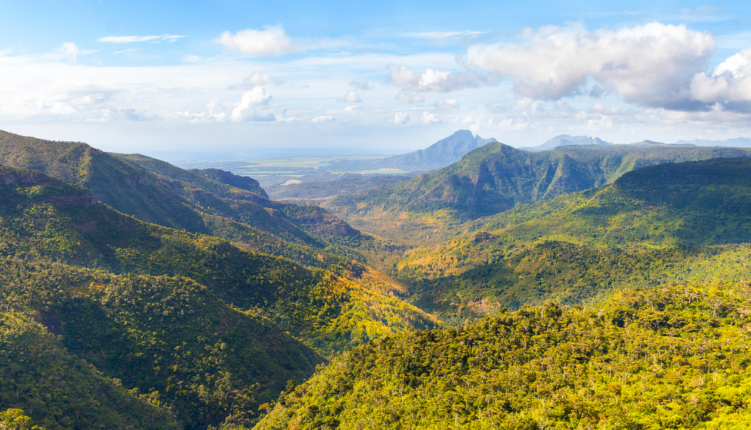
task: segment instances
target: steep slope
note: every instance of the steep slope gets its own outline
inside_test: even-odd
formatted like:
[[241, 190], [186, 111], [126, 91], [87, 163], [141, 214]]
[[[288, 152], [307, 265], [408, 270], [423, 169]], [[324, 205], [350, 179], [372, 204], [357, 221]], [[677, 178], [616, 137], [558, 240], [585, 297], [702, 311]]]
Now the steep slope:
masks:
[[[324, 270], [308, 269], [283, 258], [243, 250], [221, 239], [174, 230], [143, 222], [121, 214], [99, 203], [88, 190], [64, 184], [36, 172], [0, 167], [0, 255], [49, 259], [72, 264], [103, 268], [119, 273], [137, 273], [155, 275], [184, 275], [202, 283], [225, 302], [247, 309], [260, 309], [287, 330], [325, 355], [388, 333], [433, 326], [435, 321], [415, 308], [390, 295], [402, 294], [399, 285], [381, 281], [366, 267], [348, 260], [333, 260], [343, 277]], [[361, 278], [363, 282], [356, 284], [349, 279]]]
[[[323, 237], [352, 237], [360, 234], [353, 229], [346, 223], [318, 207], [287, 204], [269, 200], [263, 190], [253, 185], [255, 181], [249, 182], [236, 175], [216, 169], [206, 171], [192, 170], [184, 170], [162, 161], [136, 154], [132, 155], [117, 154], [118, 157], [143, 168], [165, 180], [172, 192], [181, 196], [191, 203], [199, 213], [223, 217], [276, 235], [285, 240], [312, 246], [322, 247], [326, 245], [310, 234]], [[205, 175], [213, 175], [228, 182], [237, 183], [245, 188], [238, 188], [210, 178]], [[212, 230], [212, 223], [208, 222], [207, 226], [211, 234], [223, 237], [223, 231]], [[256, 191], [247, 191], [246, 187]]]
[[[563, 194], [597, 187], [613, 181], [628, 171], [652, 165], [675, 161], [691, 161], [715, 158], [747, 157], [751, 152], [742, 149], [677, 147], [665, 145], [643, 146], [592, 146], [562, 147], [552, 151], [532, 153], [498, 143], [491, 143], [468, 154], [459, 162], [435, 172], [419, 176], [413, 179], [351, 195], [340, 196], [321, 205], [343, 217], [357, 228], [387, 236], [389, 231], [403, 232], [407, 238], [425, 240], [432, 234], [440, 238], [457, 233], [446, 227], [508, 210], [517, 205], [548, 199]], [[435, 222], [441, 215], [448, 220]]]
[[170, 179], [184, 182], [192, 186], [215, 194], [222, 197], [234, 194], [244, 194], [242, 190], [265, 198], [269, 198], [267, 194], [254, 179], [235, 175], [218, 169], [210, 169], [200, 170], [196, 169], [188, 170], [182, 169], [164, 161], [137, 154], [120, 154], [112, 153], [113, 156], [139, 166], [154, 174]]
[[751, 158], [719, 159], [686, 163], [670, 163], [629, 172], [608, 187], [560, 196], [552, 200], [521, 206], [492, 218], [482, 226], [483, 231], [466, 235], [436, 246], [430, 246], [412, 251], [397, 266], [398, 276], [409, 280], [413, 300], [424, 310], [437, 313], [443, 320], [457, 322], [504, 306], [513, 308], [550, 299], [573, 304], [628, 286], [638, 287], [685, 280], [701, 280], [714, 275], [736, 280], [751, 275], [751, 269], [744, 264], [750, 256], [751, 226], [748, 216], [751, 206]]
[[343, 354], [301, 386], [282, 395], [273, 411], [255, 427], [259, 430], [299, 428], [405, 428], [409, 429], [564, 428], [678, 428], [711, 429], [744, 428], [751, 417], [744, 405], [751, 401], [751, 377], [746, 364], [751, 357], [747, 342], [750, 283], [684, 285], [648, 290], [625, 290], [598, 308], [561, 309], [553, 304], [488, 318], [464, 328], [419, 332], [383, 338]]
[[[179, 429], [168, 411], [151, 403], [149, 398], [130, 392], [115, 381], [104, 376], [88, 363], [83, 362], [67, 350], [56, 337], [43, 326], [24, 314], [12, 311], [0, 312], [0, 415], [0, 428], [3, 428], [3, 413], [7, 408], [22, 409], [39, 425], [48, 430], [58, 430], [74, 428], [143, 429]], [[7, 272], [0, 272], [0, 276], [6, 276]], [[13, 430], [18, 427], [6, 427]]]
[[302, 380], [310, 376], [322, 358], [267, 319], [241, 312], [226, 305], [204, 287], [184, 277], [115, 276], [105, 272], [79, 269], [57, 264], [33, 263], [3, 258], [0, 262], [0, 291], [5, 298], [12, 298], [13, 307], [36, 317], [50, 332], [61, 336], [60, 341], [71, 353], [93, 365], [110, 378], [117, 378], [125, 387], [139, 391], [148, 399], [168, 405], [183, 428], [203, 428], [207, 425], [220, 423], [228, 417], [251, 419], [259, 404], [269, 401], [281, 391], [289, 379]]
[[550, 139], [542, 144], [532, 147], [524, 147], [518, 148], [525, 150], [534, 152], [547, 151], [563, 146], [578, 146], [601, 145], [613, 145], [611, 143], [604, 141], [596, 137], [560, 135]]
[[0, 164], [29, 169], [37, 170], [68, 183], [85, 187], [92, 191], [98, 199], [120, 211], [133, 215], [145, 221], [175, 228], [186, 229], [190, 231], [205, 231], [200, 215], [191, 209], [183, 199], [173, 195], [168, 187], [155, 177], [144, 170], [120, 160], [80, 142], [56, 142], [26, 137], [0, 131]]

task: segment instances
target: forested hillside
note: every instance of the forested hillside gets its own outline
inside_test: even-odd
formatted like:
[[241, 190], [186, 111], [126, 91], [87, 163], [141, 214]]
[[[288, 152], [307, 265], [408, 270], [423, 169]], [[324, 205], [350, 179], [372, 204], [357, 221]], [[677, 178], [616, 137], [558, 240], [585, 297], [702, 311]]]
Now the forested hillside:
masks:
[[343, 217], [357, 227], [373, 233], [421, 241], [446, 239], [457, 232], [452, 226], [508, 210], [518, 205], [554, 198], [559, 195], [593, 188], [612, 182], [627, 172], [647, 166], [672, 162], [694, 161], [715, 158], [733, 158], [746, 157], [751, 153], [745, 149], [677, 147], [666, 145], [641, 146], [637, 145], [561, 147], [553, 151], [531, 153], [498, 143], [490, 143], [465, 155], [462, 160], [441, 170], [406, 181], [350, 195], [340, 196], [323, 204], [326, 208]]
[[[387, 294], [399, 293], [399, 286], [374, 278], [367, 267], [344, 259], [330, 261], [341, 275], [319, 269], [309, 269], [282, 258], [241, 249], [221, 239], [174, 230], [143, 222], [119, 213], [99, 203], [88, 190], [64, 184], [35, 172], [2, 167], [0, 193], [4, 198], [0, 202], [0, 255], [45, 259], [83, 266], [102, 268], [119, 273], [135, 273], [157, 275], [181, 275], [190, 277], [210, 288], [212, 292], [225, 301], [245, 309], [260, 308], [283, 327], [323, 353], [330, 353], [390, 332], [434, 326], [433, 320], [415, 308]], [[357, 284], [349, 279], [365, 278], [364, 282]]]
[[[52, 428], [92, 426], [99, 422], [107, 428], [165, 428], [173, 425], [172, 419], [157, 421], [161, 413], [151, 405], [168, 408], [181, 427], [192, 429], [220, 423], [227, 419], [241, 423], [251, 423], [258, 405], [269, 400], [284, 388], [288, 379], [301, 380], [310, 376], [324, 359], [266, 318], [229, 307], [203, 286], [185, 277], [116, 276], [102, 271], [76, 269], [68, 266], [2, 258], [0, 262], [0, 292], [4, 298], [5, 318], [3, 326], [8, 344], [4, 369], [12, 373], [2, 375], [3, 403], [22, 407], [39, 421], [57, 422]], [[46, 394], [39, 386], [27, 385], [31, 375], [23, 367], [29, 365], [50, 389]], [[56, 353], [66, 358], [60, 364], [54, 362]], [[102, 387], [92, 392], [89, 386], [92, 382]], [[21, 343], [22, 336], [38, 336]], [[20, 315], [32, 315], [40, 324]], [[54, 363], [48, 370], [44, 363]]]
[[650, 286], [686, 280], [700, 281], [712, 276], [740, 279], [751, 275], [751, 269], [746, 265], [750, 249], [745, 243], [751, 241], [751, 223], [748, 217], [751, 201], [751, 159], [743, 158], [667, 164], [640, 169], [626, 174], [609, 186], [518, 207], [491, 218], [477, 231], [435, 246], [427, 246], [408, 253], [394, 271], [411, 285], [412, 300], [422, 309], [437, 313], [446, 322], [458, 322], [494, 311], [502, 307], [517, 308], [525, 304], [537, 304], [549, 299], [572, 304], [601, 297], [617, 288]]
[[751, 285], [747, 283], [717, 283], [682, 285], [646, 290], [629, 290], [619, 293], [597, 308], [562, 308], [552, 304], [487, 318], [467, 326], [386, 337], [355, 349], [334, 360], [308, 382], [282, 394], [274, 410], [255, 428], [259, 429], [366, 428], [476, 429], [495, 428], [696, 428], [715, 429], [744, 428], [751, 418], [745, 406], [751, 401], [748, 336]]

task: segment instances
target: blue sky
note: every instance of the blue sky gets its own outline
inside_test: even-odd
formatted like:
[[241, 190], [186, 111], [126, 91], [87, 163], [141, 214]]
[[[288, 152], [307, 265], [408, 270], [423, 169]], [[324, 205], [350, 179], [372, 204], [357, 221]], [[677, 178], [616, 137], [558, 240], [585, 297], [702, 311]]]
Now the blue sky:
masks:
[[620, 143], [650, 139], [670, 142], [695, 138], [720, 139], [751, 135], [751, 7], [745, 2], [638, 1], [620, 2], [403, 2], [237, 2], [47, 1], [34, 0], [23, 2], [0, 1], [0, 129], [51, 139], [84, 141], [106, 150], [145, 153], [172, 159], [223, 158], [334, 153], [396, 153], [419, 149], [462, 127], [519, 147], [538, 144], [557, 134], [589, 135]]

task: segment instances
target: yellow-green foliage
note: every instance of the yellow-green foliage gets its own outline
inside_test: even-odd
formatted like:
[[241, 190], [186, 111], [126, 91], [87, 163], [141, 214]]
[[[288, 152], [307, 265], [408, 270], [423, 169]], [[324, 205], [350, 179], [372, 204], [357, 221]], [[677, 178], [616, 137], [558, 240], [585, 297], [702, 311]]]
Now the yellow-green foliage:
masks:
[[0, 428], [7, 430], [45, 430], [45, 428], [34, 425], [32, 419], [24, 414], [24, 411], [19, 409], [9, 409], [3, 412], [0, 412]]
[[751, 327], [751, 283], [714, 283], [703, 285], [682, 285], [618, 293], [601, 307], [564, 309], [550, 304], [484, 319], [465, 327], [385, 337], [355, 349], [335, 359], [308, 382], [282, 395], [274, 409], [256, 428], [260, 429], [389, 428], [439, 429], [452, 428], [475, 429], [508, 428], [548, 429], [627, 428], [741, 428], [751, 417], [745, 408], [751, 401], [751, 355], [748, 332]]

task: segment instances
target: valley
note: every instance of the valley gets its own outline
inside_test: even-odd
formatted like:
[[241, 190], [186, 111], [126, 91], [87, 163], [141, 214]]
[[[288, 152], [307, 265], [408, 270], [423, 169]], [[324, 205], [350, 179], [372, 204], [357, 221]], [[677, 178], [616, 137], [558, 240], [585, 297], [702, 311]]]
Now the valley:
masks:
[[446, 423], [463, 428], [574, 428], [608, 423], [615, 428], [720, 428], [746, 418], [749, 296], [751, 245], [751, 151], [743, 148], [642, 143], [615, 145], [597, 139], [557, 138], [550, 149], [521, 150], [464, 130], [418, 152], [389, 157], [274, 160], [275, 169], [298, 169], [300, 183], [274, 187], [254, 176], [265, 163], [172, 164], [139, 154], [106, 153], [81, 142], [56, 142], [0, 132], [0, 361], [7, 370], [0, 377], [0, 409], [11, 415], [16, 408], [47, 429], [81, 428], [272, 429], [305, 428], [445, 428]]

